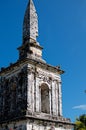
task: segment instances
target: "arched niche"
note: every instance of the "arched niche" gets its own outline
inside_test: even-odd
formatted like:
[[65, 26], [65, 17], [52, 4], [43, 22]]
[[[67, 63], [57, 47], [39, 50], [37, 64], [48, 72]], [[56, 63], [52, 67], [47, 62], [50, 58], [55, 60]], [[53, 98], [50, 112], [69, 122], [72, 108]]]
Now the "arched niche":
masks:
[[41, 98], [40, 96], [41, 100], [41, 112], [49, 114], [50, 112], [50, 101], [49, 92], [49, 88], [47, 84], [46, 83], [42, 83], [40, 87], [41, 91], [40, 90], [41, 94]]

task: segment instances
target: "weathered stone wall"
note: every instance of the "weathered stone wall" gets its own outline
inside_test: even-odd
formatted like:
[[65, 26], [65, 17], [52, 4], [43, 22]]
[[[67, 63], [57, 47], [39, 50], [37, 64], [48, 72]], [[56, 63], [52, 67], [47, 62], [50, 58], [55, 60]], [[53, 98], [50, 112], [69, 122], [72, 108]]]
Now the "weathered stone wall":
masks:
[[6, 123], [2, 125], [0, 125], [0, 130], [27, 130], [27, 122], [25, 121], [18, 121], [16, 122], [11, 122], [7, 124], [8, 123]]
[[72, 130], [73, 126], [72, 128], [72, 125], [68, 124], [56, 123], [57, 122], [47, 121], [40, 120], [30, 119], [26, 119], [28, 120], [16, 121], [8, 123], [7, 123], [0, 125], [0, 130]]
[[38, 120], [34, 120], [36, 121], [32, 120], [32, 123], [31, 120], [28, 120], [27, 123], [27, 130], [72, 130], [72, 127], [69, 125], [65, 125], [67, 126], [56, 123], [44, 121], [40, 120], [42, 121]]
[[10, 120], [12, 118], [18, 117], [24, 115], [26, 113], [27, 105], [27, 67], [25, 66], [24, 65], [21, 69], [19, 66], [15, 72], [11, 72], [10, 70], [10, 72], [5, 74], [0, 77], [0, 123], [1, 121]]

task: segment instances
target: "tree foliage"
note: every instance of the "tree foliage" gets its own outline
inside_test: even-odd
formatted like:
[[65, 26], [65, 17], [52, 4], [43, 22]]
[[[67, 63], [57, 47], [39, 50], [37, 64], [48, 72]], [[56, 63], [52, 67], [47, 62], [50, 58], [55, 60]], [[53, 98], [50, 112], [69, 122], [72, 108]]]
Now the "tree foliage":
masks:
[[75, 127], [74, 130], [86, 130], [86, 114], [82, 114], [84, 115], [80, 115], [77, 119], [76, 117]]

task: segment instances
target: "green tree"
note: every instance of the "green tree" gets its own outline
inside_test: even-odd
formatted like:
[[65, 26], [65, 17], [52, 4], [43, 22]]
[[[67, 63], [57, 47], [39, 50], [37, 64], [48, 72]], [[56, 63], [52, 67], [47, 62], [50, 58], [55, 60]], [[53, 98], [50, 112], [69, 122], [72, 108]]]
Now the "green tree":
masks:
[[84, 115], [80, 115], [77, 119], [76, 117], [75, 126], [74, 130], [86, 130], [86, 114], [82, 114]]

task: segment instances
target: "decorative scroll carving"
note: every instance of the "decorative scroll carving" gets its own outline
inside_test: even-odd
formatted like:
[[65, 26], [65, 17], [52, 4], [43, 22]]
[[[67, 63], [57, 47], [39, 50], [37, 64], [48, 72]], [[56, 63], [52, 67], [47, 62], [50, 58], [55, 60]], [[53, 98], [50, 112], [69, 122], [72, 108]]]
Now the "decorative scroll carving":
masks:
[[49, 75], [48, 75], [45, 73], [41, 71], [39, 71], [39, 73], [38, 71], [36, 75], [38, 79], [39, 78], [41, 80], [50, 84], [52, 80], [52, 77]]

